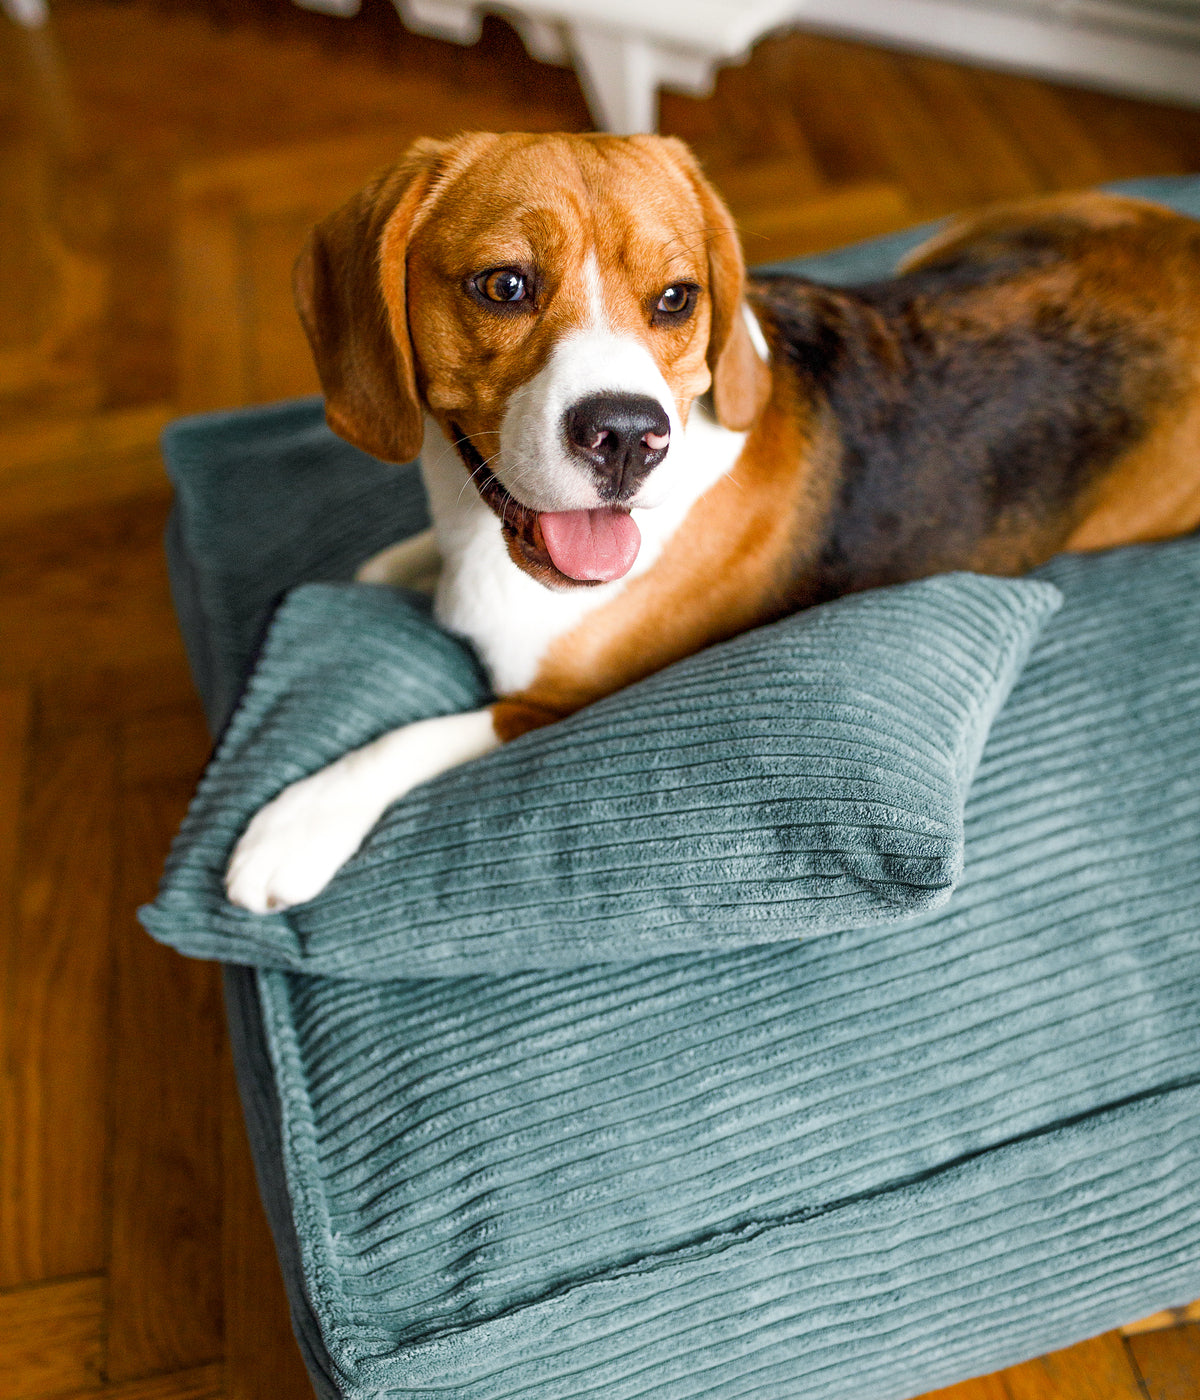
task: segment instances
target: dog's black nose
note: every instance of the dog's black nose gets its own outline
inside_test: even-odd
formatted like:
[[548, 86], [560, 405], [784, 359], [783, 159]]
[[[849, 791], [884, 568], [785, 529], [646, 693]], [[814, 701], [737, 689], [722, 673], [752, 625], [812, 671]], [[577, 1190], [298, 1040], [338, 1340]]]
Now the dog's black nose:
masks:
[[656, 400], [648, 396], [604, 391], [592, 394], [580, 400], [564, 412], [565, 434], [570, 450], [589, 464], [599, 478], [601, 496], [612, 501], [631, 498], [648, 473], [663, 460], [669, 446], [670, 424], [667, 414]]

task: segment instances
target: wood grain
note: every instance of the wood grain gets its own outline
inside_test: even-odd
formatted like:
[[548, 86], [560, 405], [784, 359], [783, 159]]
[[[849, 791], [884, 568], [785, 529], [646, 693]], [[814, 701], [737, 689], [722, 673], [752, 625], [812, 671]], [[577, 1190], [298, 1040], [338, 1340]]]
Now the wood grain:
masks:
[[0, 674], [0, 684], [9, 679], [49, 679], [61, 672], [130, 665], [175, 664], [182, 652], [169, 595], [162, 546], [168, 499], [164, 482], [161, 490], [100, 508], [88, 507], [0, 524]]
[[26, 1198], [20, 1166], [18, 1135], [23, 1127], [21, 1111], [25, 1085], [24, 1048], [18, 1040], [16, 1026], [20, 1011], [17, 979], [17, 919], [16, 892], [20, 871], [20, 836], [25, 793], [25, 766], [31, 718], [31, 698], [27, 687], [0, 688], [0, 970], [4, 974], [0, 986], [0, 1281], [15, 1283], [23, 1277], [17, 1244], [26, 1229]]
[[1142, 1377], [1149, 1400], [1195, 1400], [1200, 1390], [1197, 1379], [1200, 1375], [1200, 1326], [1190, 1324], [1152, 1332], [1141, 1333], [1130, 1338], [1127, 1344]]
[[56, 1400], [223, 1400], [223, 1367], [213, 1364], [180, 1372], [157, 1376], [135, 1382], [109, 1385], [56, 1397]]
[[[159, 853], [173, 836], [212, 749], [212, 742], [199, 704], [190, 703], [184, 708], [160, 708], [150, 714], [134, 714], [120, 729], [120, 778], [125, 785], [152, 784], [158, 791], [132, 793], [131, 800], [135, 805], [159, 797], [166, 806], [157, 827], [145, 833], [150, 838], [149, 857], [143, 857], [145, 866], [132, 899], [139, 901], [152, 897], [160, 870]], [[172, 780], [166, 791], [162, 791], [167, 780]]]
[[1137, 1370], [1120, 1334], [1112, 1332], [1010, 1369], [1003, 1374], [1009, 1400], [1090, 1400], [1144, 1400]]
[[[195, 690], [179, 638], [172, 636], [163, 639], [164, 648], [169, 644], [168, 654], [95, 666], [82, 661], [77, 668], [55, 670], [51, 680], [38, 688], [38, 730], [45, 735], [77, 732], [95, 726], [115, 725], [122, 728], [123, 768], [138, 761], [131, 750], [136, 741], [137, 730], [128, 728], [138, 721], [158, 722], [175, 729], [185, 747], [164, 755], [165, 735], [149, 741], [174, 771], [193, 771], [197, 763], [198, 729], [203, 726]], [[143, 767], [153, 761], [147, 755]]]
[[980, 70], [976, 80], [980, 92], [1004, 122], [1025, 159], [1034, 170], [1042, 188], [1089, 186], [1112, 178], [1111, 167], [1093, 129], [1074, 111], [1070, 102], [1056, 88], [1032, 79]]
[[0, 1395], [18, 1400], [28, 1397], [96, 1387], [100, 1380], [106, 1283], [102, 1276], [91, 1276], [0, 1293]]
[[121, 412], [101, 414], [94, 417], [39, 421], [19, 428], [0, 429], [0, 520], [22, 519], [166, 491], [167, 483], [158, 444], [159, 434], [171, 414], [164, 405], [156, 404]]
[[928, 1393], [917, 1400], [1145, 1400], [1137, 1370], [1118, 1333], [1107, 1333], [1102, 1336], [990, 1375]]
[[[928, 1392], [915, 1400], [1013, 1400], [1006, 1384], [1007, 1372], [1001, 1371], [989, 1375], [971, 1379], [952, 1386]], [[1055, 1400], [1055, 1397], [1047, 1396], [1043, 1400]]]
[[224, 1350], [221, 1272], [222, 1184], [220, 1073], [223, 1021], [219, 971], [215, 966], [186, 959], [148, 939], [134, 920], [136, 906], [153, 897], [161, 870], [162, 855], [182, 817], [196, 774], [178, 781], [135, 784], [124, 791], [120, 815], [119, 890], [115, 916], [111, 1141], [112, 1202], [109, 1252], [108, 1379], [120, 1380], [221, 1359]]
[[115, 753], [103, 733], [90, 732], [30, 745], [13, 936], [5, 950], [4, 983], [10, 989], [4, 1055], [12, 1066], [8, 1126], [11, 1136], [4, 1177], [6, 1227], [0, 1235], [0, 1284], [7, 1286], [102, 1271], [107, 1263], [104, 1221], [107, 1160], [107, 1018], [111, 966], [109, 937], [115, 864]]

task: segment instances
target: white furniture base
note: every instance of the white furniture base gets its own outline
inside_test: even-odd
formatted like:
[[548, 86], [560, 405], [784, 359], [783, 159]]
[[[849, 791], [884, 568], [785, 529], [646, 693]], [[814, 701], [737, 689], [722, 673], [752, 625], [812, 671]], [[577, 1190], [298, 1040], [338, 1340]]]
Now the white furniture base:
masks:
[[0, 0], [0, 10], [12, 20], [26, 27], [38, 27], [46, 23], [48, 16], [47, 0]]
[[[744, 59], [753, 43], [767, 31], [788, 23], [797, 0], [519, 0], [514, 4], [490, 0], [393, 0], [406, 25], [414, 31], [470, 45], [479, 38], [483, 11], [501, 14], [515, 27], [532, 56], [548, 63], [575, 65], [597, 128], [623, 134], [652, 131], [657, 128], [657, 90], [662, 85], [700, 97], [710, 94], [715, 70], [721, 64]], [[341, 15], [356, 14], [361, 0], [296, 0], [306, 8]]]
[[[653, 131], [657, 125], [657, 91], [660, 85], [701, 97], [710, 93], [716, 67], [743, 59], [755, 41], [771, 30], [793, 24], [964, 57], [1103, 88], [1200, 105], [1200, 0], [393, 0], [411, 30], [468, 44], [477, 41], [483, 11], [502, 14], [514, 25], [532, 56], [553, 63], [574, 62], [597, 127], [619, 133]], [[361, 0], [296, 0], [307, 8], [342, 15], [356, 14]]]

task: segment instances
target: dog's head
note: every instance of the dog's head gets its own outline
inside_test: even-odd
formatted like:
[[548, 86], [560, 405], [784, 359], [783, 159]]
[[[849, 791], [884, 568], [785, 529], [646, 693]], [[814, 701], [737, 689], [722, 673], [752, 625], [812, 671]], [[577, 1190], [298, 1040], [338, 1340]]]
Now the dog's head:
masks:
[[399, 164], [315, 228], [296, 268], [297, 299], [326, 395], [328, 422], [342, 436], [383, 460], [408, 461], [421, 447], [426, 411], [456, 446], [479, 493], [500, 518], [513, 559], [534, 576], [558, 586], [619, 578], [632, 566], [640, 541], [628, 511], [661, 505], [681, 486], [686, 464], [679, 444], [692, 402], [711, 387], [716, 415], [725, 427], [745, 430], [760, 412], [770, 381], [743, 318], [744, 263], [731, 217], [682, 143], [669, 138], [470, 134], [449, 142], [420, 141]]

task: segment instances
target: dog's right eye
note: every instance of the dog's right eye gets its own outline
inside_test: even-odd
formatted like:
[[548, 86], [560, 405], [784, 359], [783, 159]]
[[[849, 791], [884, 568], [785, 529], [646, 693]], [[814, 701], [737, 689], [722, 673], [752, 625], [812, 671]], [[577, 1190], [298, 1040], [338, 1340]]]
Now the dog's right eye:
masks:
[[529, 293], [528, 279], [525, 274], [514, 268], [497, 268], [481, 274], [475, 279], [473, 284], [480, 294], [488, 300], [500, 304], [514, 304], [528, 299]]

